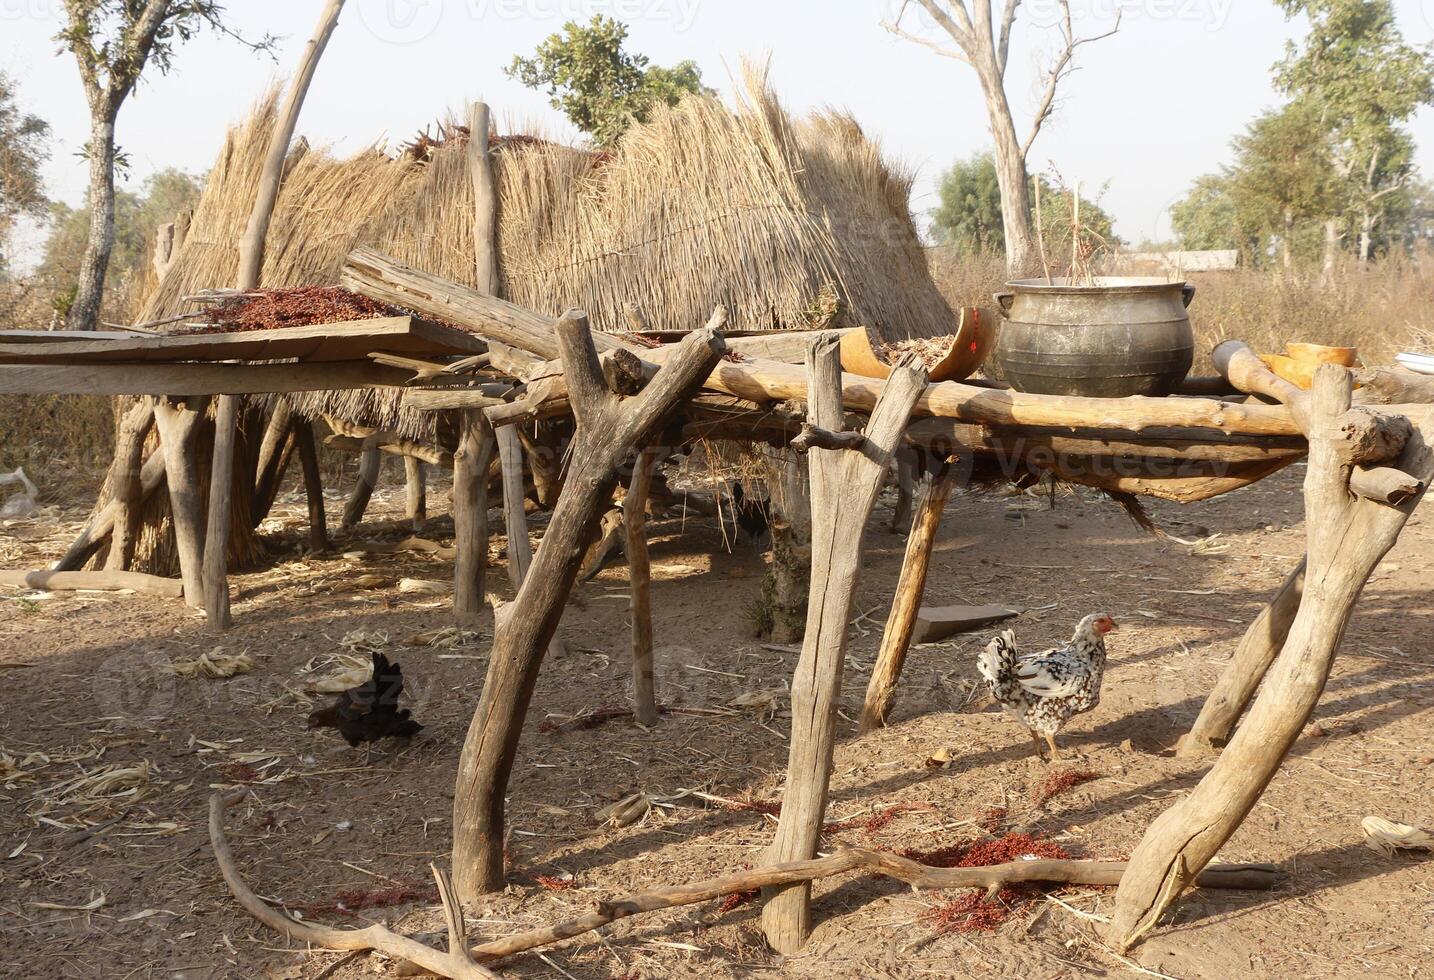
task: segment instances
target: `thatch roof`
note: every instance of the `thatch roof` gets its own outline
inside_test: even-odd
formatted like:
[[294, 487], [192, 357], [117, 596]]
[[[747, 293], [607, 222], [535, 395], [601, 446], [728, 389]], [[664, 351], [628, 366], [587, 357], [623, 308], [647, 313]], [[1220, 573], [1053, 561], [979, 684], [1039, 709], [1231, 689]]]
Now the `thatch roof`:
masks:
[[[830, 111], [794, 122], [760, 81], [736, 110], [697, 95], [631, 129], [614, 152], [601, 154], [534, 140], [498, 140], [493, 155], [498, 186], [500, 272], [505, 298], [550, 315], [581, 306], [598, 329], [621, 330], [623, 304], [639, 302], [656, 328], [698, 327], [717, 303], [728, 307], [732, 327], [747, 330], [864, 324], [882, 341], [947, 333], [953, 313], [932, 283], [908, 206], [911, 176], [885, 159], [851, 117]], [[461, 140], [448, 140], [421, 162], [368, 150], [344, 160], [302, 144], [292, 152], [270, 229], [262, 279], [265, 287], [336, 283], [345, 255], [358, 244], [372, 245], [416, 267], [466, 284], [475, 281], [472, 236], [473, 195]], [[184, 296], [234, 281], [238, 241], [247, 219], [276, 108], [272, 96], [228, 136], [193, 216], [186, 240], [143, 311], [146, 321], [185, 312]], [[366, 396], [331, 399], [326, 407], [370, 424], [395, 425], [397, 406]]]

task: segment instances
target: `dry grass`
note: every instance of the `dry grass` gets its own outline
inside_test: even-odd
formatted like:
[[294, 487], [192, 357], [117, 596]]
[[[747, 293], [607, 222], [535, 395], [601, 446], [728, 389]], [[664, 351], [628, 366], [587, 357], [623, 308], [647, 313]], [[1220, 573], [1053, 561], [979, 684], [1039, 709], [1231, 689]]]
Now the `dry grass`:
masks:
[[[1235, 272], [1192, 274], [1197, 293], [1190, 309], [1196, 336], [1196, 373], [1210, 373], [1209, 350], [1226, 339], [1242, 339], [1260, 352], [1280, 352], [1288, 341], [1297, 341], [1359, 347], [1365, 363], [1388, 363], [1397, 351], [1431, 346], [1430, 325], [1434, 325], [1434, 255], [1415, 258], [1391, 257], [1363, 269], [1352, 263], [1325, 283], [1317, 268], [1292, 270], [1244, 269]], [[953, 307], [978, 304], [991, 305], [991, 296], [1005, 280], [1004, 260], [999, 257], [959, 256], [946, 249], [932, 249], [931, 266], [936, 283]]]
[[43, 496], [47, 499], [63, 488], [93, 490], [97, 480], [103, 476], [113, 454], [114, 420], [111, 399], [99, 396], [47, 395], [0, 395], [0, 471], [9, 471], [21, 465], [41, 487]]

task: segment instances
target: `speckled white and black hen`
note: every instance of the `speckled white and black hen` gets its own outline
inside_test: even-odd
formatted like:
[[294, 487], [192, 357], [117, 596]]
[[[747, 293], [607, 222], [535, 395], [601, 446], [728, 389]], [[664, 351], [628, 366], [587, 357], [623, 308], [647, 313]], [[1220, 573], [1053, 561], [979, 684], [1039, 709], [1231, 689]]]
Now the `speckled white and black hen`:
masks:
[[1042, 754], [1041, 736], [1050, 748], [1052, 761], [1057, 760], [1058, 752], [1054, 737], [1072, 716], [1092, 710], [1098, 704], [1106, 661], [1105, 635], [1117, 627], [1109, 615], [1092, 614], [1081, 621], [1070, 641], [1059, 647], [1023, 656], [1018, 653], [1014, 631], [1005, 631], [992, 640], [978, 657], [978, 670], [987, 682], [995, 700], [1027, 727], [1036, 745], [1037, 754]]

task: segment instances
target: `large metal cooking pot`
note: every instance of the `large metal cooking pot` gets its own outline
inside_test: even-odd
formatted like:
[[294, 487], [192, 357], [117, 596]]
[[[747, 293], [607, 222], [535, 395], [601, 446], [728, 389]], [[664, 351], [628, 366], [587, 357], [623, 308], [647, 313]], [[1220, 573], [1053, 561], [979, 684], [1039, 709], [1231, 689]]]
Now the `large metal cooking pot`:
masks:
[[995, 297], [1005, 317], [994, 355], [1005, 378], [1017, 391], [1033, 393], [1109, 397], [1168, 394], [1188, 373], [1193, 362], [1194, 339], [1187, 309], [1195, 291], [1193, 286], [1156, 277], [1098, 277], [1090, 284], [1073, 285], [1067, 278], [1014, 280]]

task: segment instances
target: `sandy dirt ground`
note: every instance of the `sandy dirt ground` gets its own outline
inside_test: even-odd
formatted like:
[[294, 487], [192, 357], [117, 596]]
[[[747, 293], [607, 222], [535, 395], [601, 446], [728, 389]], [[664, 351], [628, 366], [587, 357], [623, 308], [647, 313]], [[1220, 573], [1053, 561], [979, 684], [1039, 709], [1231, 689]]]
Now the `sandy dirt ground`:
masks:
[[[400, 492], [380, 492], [370, 523], [331, 555], [303, 557], [301, 501], [286, 496], [269, 522], [276, 563], [235, 579], [236, 630], [216, 640], [182, 604], [132, 595], [0, 593], [0, 976], [351, 979], [400, 975], [400, 965], [377, 955], [295, 950], [240, 912], [221, 883], [206, 837], [206, 800], [217, 786], [247, 790], [228, 822], [240, 869], [261, 895], [307, 917], [341, 925], [380, 920], [410, 934], [441, 929], [427, 864], [447, 859], [456, 758], [483, 680], [489, 631], [452, 633], [446, 597], [398, 590], [400, 579], [446, 580], [451, 563], [422, 554], [342, 558], [357, 538], [399, 539]], [[990, 810], [1007, 810], [997, 829], [1026, 828], [1080, 857], [1125, 858], [1151, 820], [1198, 781], [1205, 767], [1172, 754], [1247, 623], [1302, 553], [1300, 466], [1255, 488], [1195, 507], [1154, 506], [1153, 514], [1179, 536], [1219, 535], [1200, 549], [1144, 537], [1112, 504], [1078, 492], [1046, 497], [957, 493], [945, 517], [928, 591], [929, 602], [1010, 603], [1030, 610], [1013, 623], [1026, 648], [1064, 639], [1081, 615], [1106, 610], [1118, 620], [1102, 703], [1062, 735], [1073, 756], [1054, 771], [1088, 770], [1096, 777], [1042, 804], [1032, 799], [1053, 771], [1032, 755], [1026, 733], [979, 695], [973, 661], [988, 632], [913, 650], [890, 728], [858, 741], [853, 728], [901, 561], [903, 538], [888, 532], [891, 498], [873, 515], [851, 633], [829, 821], [851, 821], [826, 841], [922, 852], [980, 839]], [[501, 965], [506, 976], [558, 978], [893, 977], [1418, 977], [1434, 972], [1434, 863], [1416, 852], [1386, 857], [1363, 846], [1359, 820], [1370, 813], [1434, 828], [1434, 632], [1428, 597], [1434, 582], [1434, 537], [1425, 509], [1380, 569], [1361, 603], [1317, 716], [1221, 860], [1278, 862], [1289, 883], [1274, 893], [1196, 891], [1125, 961], [1096, 938], [1113, 892], [1075, 887], [1040, 896], [990, 932], [941, 932], [934, 912], [962, 895], [915, 893], [892, 881], [846, 874], [815, 887], [816, 932], [804, 954], [781, 959], [763, 947], [755, 904], [708, 903], [637, 918]], [[469, 909], [472, 933], [489, 938], [569, 917], [645, 887], [710, 877], [759, 862], [774, 823], [757, 810], [666, 803], [626, 828], [594, 826], [596, 812], [639, 790], [662, 802], [687, 788], [736, 801], [779, 799], [786, 758], [787, 688], [796, 653], [751, 639], [748, 610], [764, 574], [763, 557], [745, 543], [727, 550], [712, 518], [670, 519], [652, 525], [659, 698], [673, 709], [652, 732], [622, 720], [571, 731], [561, 724], [586, 711], [626, 704], [629, 676], [625, 569], [620, 562], [576, 590], [561, 631], [567, 650], [545, 664], [510, 787], [510, 887]], [[305, 714], [324, 699], [306, 688], [377, 647], [402, 662], [422, 734], [410, 743], [351, 750], [331, 733], [306, 730]], [[0, 526], [0, 568], [39, 567], [62, 551], [82, 506]], [[253, 661], [249, 672], [225, 679], [174, 673], [215, 648]], [[512, 595], [497, 552], [488, 587], [502, 599]], [[941, 747], [953, 760], [944, 770], [923, 765]], [[902, 803], [915, 804], [884, 823], [868, 819]]]

